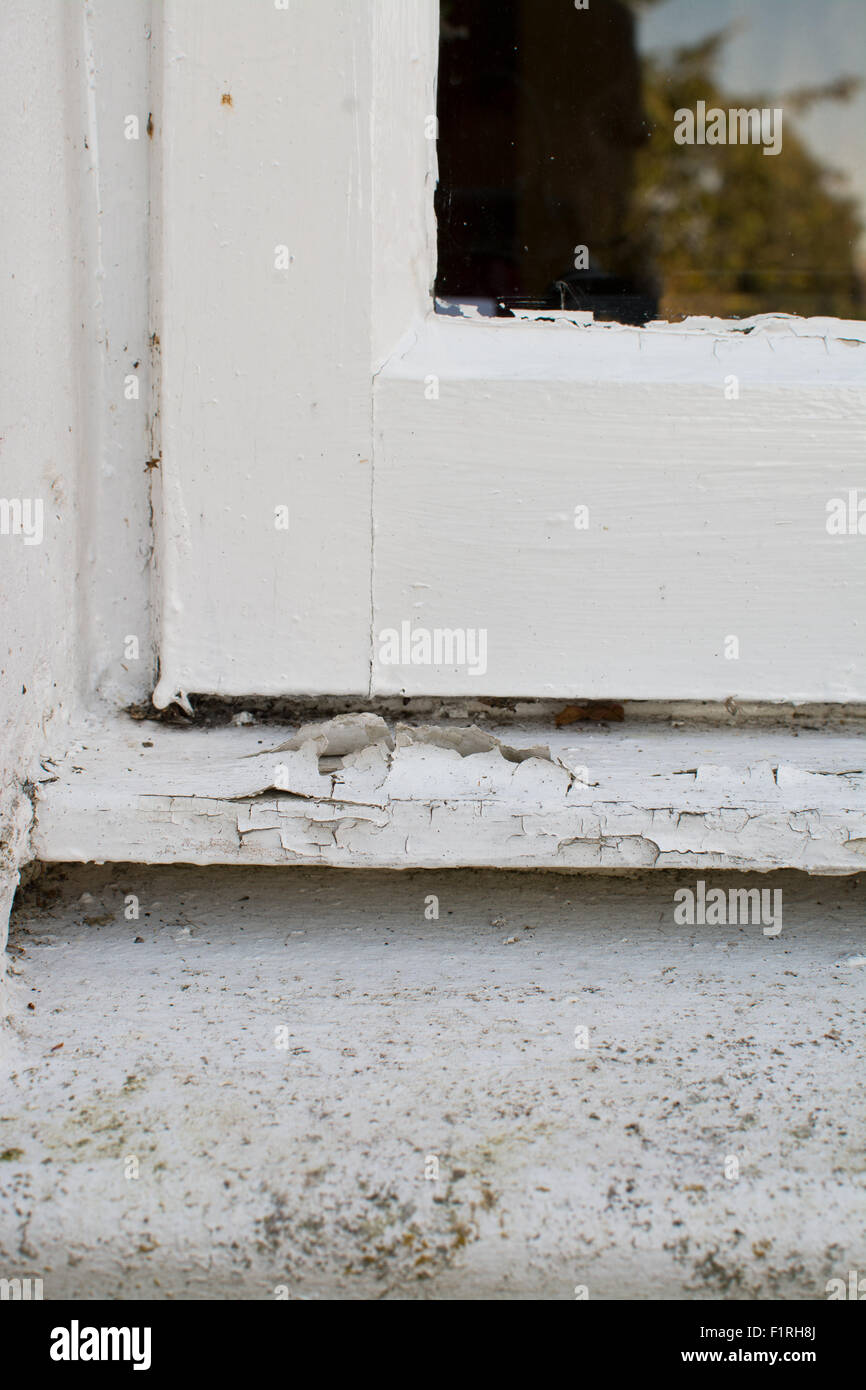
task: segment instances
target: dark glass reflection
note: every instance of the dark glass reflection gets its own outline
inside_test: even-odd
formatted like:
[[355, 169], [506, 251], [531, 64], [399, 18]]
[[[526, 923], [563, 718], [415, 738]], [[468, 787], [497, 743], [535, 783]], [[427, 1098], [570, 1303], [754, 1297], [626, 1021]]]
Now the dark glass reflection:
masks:
[[439, 265], [436, 292], [441, 299], [480, 302], [486, 312], [506, 313], [517, 307], [589, 308], [597, 317], [635, 323], [700, 314], [734, 317], [770, 312], [864, 317], [863, 211], [866, 200], [866, 2], [860, 0], [649, 0], [589, 0], [585, 10], [570, 0], [442, 0], [438, 109], [439, 123]]

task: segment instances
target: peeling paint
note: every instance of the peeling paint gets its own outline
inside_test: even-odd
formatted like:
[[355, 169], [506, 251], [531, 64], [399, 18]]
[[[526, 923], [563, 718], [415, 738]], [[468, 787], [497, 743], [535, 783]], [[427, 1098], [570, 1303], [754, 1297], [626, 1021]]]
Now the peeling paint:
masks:
[[674, 867], [757, 869], [798, 868], [814, 873], [843, 874], [862, 871], [866, 838], [866, 773], [857, 770], [859, 733], [721, 729], [676, 730], [624, 725], [581, 731], [511, 726], [507, 742], [479, 726], [390, 723], [378, 714], [363, 712], [307, 723], [262, 748], [262, 730], [248, 726], [202, 731], [158, 726], [149, 740], [131, 737], [125, 723], [93, 749], [79, 750], [58, 769], [58, 780], [42, 788], [34, 851], [43, 859], [327, 864], [346, 867], [467, 866], [621, 870]]

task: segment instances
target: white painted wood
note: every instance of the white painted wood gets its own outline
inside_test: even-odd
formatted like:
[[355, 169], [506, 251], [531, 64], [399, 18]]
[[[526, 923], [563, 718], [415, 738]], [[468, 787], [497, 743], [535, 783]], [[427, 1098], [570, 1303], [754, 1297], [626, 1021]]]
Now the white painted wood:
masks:
[[[159, 569], [160, 679], [154, 700], [164, 706], [180, 692], [259, 693], [366, 690], [369, 673], [371, 406], [371, 170], [372, 8], [364, 3], [238, 5], [223, 0], [196, 7], [183, 0], [162, 0], [158, 36], [161, 94], [155, 116], [154, 149], [159, 162], [158, 303], [161, 457], [156, 516]], [[275, 507], [288, 506], [289, 531], [275, 529]]]
[[411, 325], [417, 324], [430, 309], [436, 270], [437, 243], [433, 198], [437, 181], [436, 72], [438, 59], [439, 9], [437, 0], [377, 0], [373, 5], [373, 56], [374, 84], [372, 109], [373, 185], [373, 364], [379, 370]]
[[[374, 653], [373, 690], [376, 694], [575, 695], [638, 699], [715, 698], [852, 700], [866, 696], [866, 535], [828, 535], [827, 504], [862, 485], [866, 390], [866, 334], [862, 323], [760, 319], [746, 332], [708, 321], [633, 329], [612, 326], [430, 318], [401, 346], [376, 379], [374, 631], [454, 629], [486, 633], [486, 665], [429, 664], [383, 663], [381, 641]], [[577, 507], [588, 507], [588, 529], [575, 529]], [[740, 398], [726, 398], [735, 377]]]
[[549, 720], [485, 729], [394, 722], [359, 714], [302, 730], [264, 726], [199, 730], [123, 723], [86, 733], [39, 791], [33, 846], [40, 860], [166, 863], [320, 864], [335, 867], [481, 866], [566, 869], [682, 868], [761, 870], [791, 867], [824, 874], [861, 873], [866, 862], [866, 777], [862, 723], [819, 728], [690, 726], [682, 729], [640, 720], [608, 728], [552, 728]]
[[[245, 12], [222, 0], [203, 18], [176, 0], [165, 0], [160, 31], [158, 309], [161, 368], [157, 531], [161, 676], [155, 698], [160, 707], [193, 691], [229, 694], [370, 693], [849, 700], [866, 696], [866, 646], [859, 617], [866, 594], [863, 537], [827, 535], [827, 506], [861, 484], [866, 350], [862, 324], [766, 318], [744, 327], [707, 320], [637, 329], [548, 321], [446, 321], [431, 314], [436, 255], [433, 213], [438, 6], [431, 0]], [[485, 635], [483, 660], [385, 664], [381, 635], [419, 629]], [[274, 507], [290, 509], [289, 533], [274, 529]], [[287, 247], [288, 269], [272, 268], [276, 245]], [[574, 526], [579, 507], [588, 508], [587, 530]]]
[[84, 226], [87, 215], [80, 186], [88, 124], [82, 36], [82, 5], [68, 0], [45, 0], [37, 8], [27, 0], [9, 0], [0, 7], [0, 47], [5, 59], [0, 94], [0, 163], [3, 195], [0, 241], [3, 274], [0, 292], [0, 497], [9, 505], [27, 505], [31, 526], [29, 536], [9, 525], [4, 507], [0, 524], [0, 974], [3, 969], [7, 915], [21, 863], [30, 857], [27, 838], [32, 816], [28, 785], [49, 742], [64, 743], [64, 722], [75, 715], [82, 688], [88, 637], [80, 574], [83, 565], [80, 524], [88, 517], [80, 493], [80, 465], [87, 436], [87, 398], [82, 388], [80, 349], [92, 330], [91, 299], [83, 292]]
[[147, 130], [150, 102], [151, 0], [77, 0], [67, 7], [65, 43], [76, 64], [74, 154], [70, 156], [70, 172], [80, 183], [82, 252], [79, 270], [83, 313], [76, 349], [81, 406], [80, 466], [81, 512], [79, 595], [84, 624], [82, 658], [88, 695], [99, 694], [116, 706], [147, 698], [153, 688], [156, 656], [151, 623], [151, 420], [151, 371], [148, 318], [150, 236], [149, 219], [151, 142]]
[[[18, 0], [3, 11], [8, 51], [17, 54], [4, 131], [8, 264], [2, 493], [45, 500], [45, 544], [15, 549], [0, 536], [4, 606], [0, 886], [6, 902], [26, 857], [397, 865], [410, 863], [622, 868], [649, 863], [856, 872], [863, 858], [862, 738], [826, 730], [794, 743], [645, 740], [638, 728], [604, 742], [538, 727], [502, 733], [506, 742], [550, 744], [550, 755], [531, 759], [443, 744], [441, 732], [356, 748], [354, 766], [330, 768], [299, 748], [257, 761], [259, 731], [179, 731], [97, 723], [42, 794], [31, 848], [27, 839], [34, 760], [82, 695], [124, 700], [145, 689], [148, 486], [157, 514], [163, 703], [188, 691], [353, 693], [365, 690], [383, 625], [490, 626], [485, 676], [376, 666], [374, 690], [846, 699], [863, 698], [863, 537], [826, 534], [826, 501], [862, 485], [863, 325], [769, 320], [750, 332], [711, 322], [633, 330], [562, 322], [474, 322], [431, 318], [433, 146], [423, 128], [433, 104], [436, 7], [424, 1], [285, 10], [157, 5], [151, 85], [154, 134], [121, 144], [115, 118], [145, 111], [144, 4], [48, 4], [39, 24]], [[145, 475], [146, 409], [125, 411], [117, 377], [145, 335], [142, 206], [154, 157], [151, 292], [160, 413]], [[118, 668], [117, 638], [141, 629], [141, 667]], [[269, 258], [284, 226], [292, 262], [283, 279]], [[590, 531], [572, 531], [573, 506], [590, 505]], [[290, 506], [289, 536], [273, 529], [273, 506]], [[728, 402], [721, 387], [732, 372], [740, 377], [740, 400]], [[723, 660], [726, 635], [740, 636], [740, 661]]]

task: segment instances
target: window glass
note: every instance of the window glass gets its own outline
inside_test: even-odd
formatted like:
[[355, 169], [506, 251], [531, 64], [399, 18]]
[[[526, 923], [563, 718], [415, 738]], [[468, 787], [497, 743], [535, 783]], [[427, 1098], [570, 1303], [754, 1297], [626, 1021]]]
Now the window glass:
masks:
[[864, 318], [864, 209], [866, 197], [866, 0], [552, 0], [442, 0], [438, 97], [440, 178], [436, 201], [439, 230], [439, 300], [475, 301], [485, 313], [540, 306], [592, 310], [598, 318], [635, 322], [700, 314], [740, 317], [767, 312]]

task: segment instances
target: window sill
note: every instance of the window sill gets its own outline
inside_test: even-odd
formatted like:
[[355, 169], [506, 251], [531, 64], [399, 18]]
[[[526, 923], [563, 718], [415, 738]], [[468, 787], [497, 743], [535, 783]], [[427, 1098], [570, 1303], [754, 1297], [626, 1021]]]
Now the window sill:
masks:
[[85, 731], [37, 794], [30, 854], [41, 861], [301, 865], [392, 868], [493, 867], [616, 871], [657, 868], [758, 871], [794, 868], [817, 874], [844, 875], [866, 870], [866, 777], [862, 726], [853, 721], [806, 729], [780, 723], [725, 727], [691, 720], [681, 727], [650, 721], [611, 726], [551, 728], [550, 720], [481, 731], [480, 740], [448, 725], [387, 726], [368, 714], [362, 735], [346, 738], [346, 719], [323, 725], [324, 735], [292, 749], [284, 746], [295, 730], [267, 725], [200, 730], [126, 721]]

